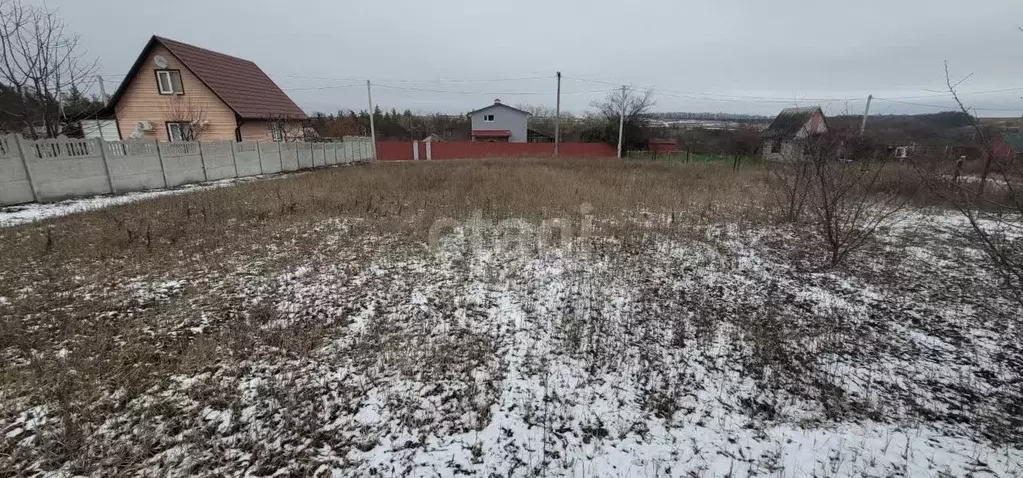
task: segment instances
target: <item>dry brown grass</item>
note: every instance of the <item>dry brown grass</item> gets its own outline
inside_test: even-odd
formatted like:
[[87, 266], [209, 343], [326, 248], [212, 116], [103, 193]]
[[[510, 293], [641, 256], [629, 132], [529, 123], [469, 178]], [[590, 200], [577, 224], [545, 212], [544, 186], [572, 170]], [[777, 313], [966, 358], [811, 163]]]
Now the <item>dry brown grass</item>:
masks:
[[755, 218], [763, 201], [764, 187], [757, 169], [734, 173], [727, 164], [677, 164], [589, 159], [585, 160], [486, 160], [409, 163], [380, 163], [359, 167], [338, 169], [148, 200], [0, 231], [0, 243], [6, 253], [0, 259], [5, 267], [16, 269], [27, 260], [40, 260], [51, 263], [129, 257], [144, 262], [147, 267], [167, 261], [176, 262], [181, 254], [203, 254], [227, 247], [262, 241], [284, 227], [339, 216], [364, 218], [369, 226], [421, 235], [436, 217], [464, 217], [478, 209], [491, 221], [509, 217], [537, 218], [578, 216], [581, 204], [591, 204], [595, 217], [612, 217], [627, 212], [686, 215], [721, 220]]

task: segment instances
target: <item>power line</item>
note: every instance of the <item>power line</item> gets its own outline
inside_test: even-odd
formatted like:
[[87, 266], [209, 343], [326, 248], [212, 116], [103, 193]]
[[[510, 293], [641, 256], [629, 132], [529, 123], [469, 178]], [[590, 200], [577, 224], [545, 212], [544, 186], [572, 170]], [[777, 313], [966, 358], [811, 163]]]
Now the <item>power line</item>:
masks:
[[[374, 81], [384, 81], [392, 83], [464, 83], [491, 82], [498, 82], [521, 81], [547, 79], [553, 79], [553, 76], [531, 76], [527, 77], [490, 78], [476, 79], [426, 79], [422, 80], [406, 79], [400, 79], [368, 78]], [[334, 81], [365, 81], [365, 79], [328, 77], [316, 76], [293, 75], [277, 74], [276, 76], [288, 78], [303, 79], [329, 80]]]
[[[999, 93], [1019, 91], [1023, 91], [1023, 88], [1005, 88], [1003, 89], [972, 91], [956, 91], [961, 96]], [[888, 98], [895, 99], [912, 99], [950, 97], [950, 93], [946, 92], [942, 93], [938, 93], [926, 95], [904, 96], [893, 96]]]
[[[948, 110], [957, 110], [960, 108], [956, 105], [939, 105], [902, 101], [889, 98], [884, 98], [876, 97], [873, 99], [878, 100], [887, 101], [893, 103], [915, 106], [936, 108]], [[1019, 112], [1023, 111], [1023, 107], [1019, 108], [968, 108], [977, 111], [990, 111], [1013, 112]]]
[[353, 87], [358, 86], [363, 86], [359, 82], [354, 84], [337, 85], [333, 85], [314, 87], [298, 87], [282, 88], [282, 90], [287, 91], [298, 91], [319, 90], [336, 89]]
[[[399, 86], [376, 83], [375, 86], [389, 89], [438, 93], [464, 95], [536, 95], [549, 94], [552, 92], [548, 90], [543, 91], [515, 92], [474, 91], [462, 91], [444, 90], [416, 87]], [[603, 92], [607, 92], [607, 89], [594, 90], [569, 92], [564, 92], [561, 94], [581, 94]]]
[[[712, 100], [716, 98], [735, 100], [760, 100], [754, 102], [779, 102], [790, 103], [796, 101], [824, 101], [829, 102], [858, 100], [862, 98], [795, 98], [758, 96], [738, 95], [692, 92], [667, 89], [652, 87], [644, 87], [640, 86], [639, 88], [650, 89], [654, 89], [660, 96], [666, 92], [685, 96], [677, 96], [681, 98], [692, 99], [703, 99]], [[620, 84], [600, 80], [563, 76], [563, 78], [590, 83], [620, 86]]]

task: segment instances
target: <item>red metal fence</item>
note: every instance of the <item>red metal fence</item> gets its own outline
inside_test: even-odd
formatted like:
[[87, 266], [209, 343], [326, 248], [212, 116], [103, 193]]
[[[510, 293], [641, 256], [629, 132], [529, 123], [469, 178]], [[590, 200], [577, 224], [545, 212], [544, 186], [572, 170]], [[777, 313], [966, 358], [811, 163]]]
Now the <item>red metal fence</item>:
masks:
[[[488, 142], [433, 142], [430, 146], [430, 159], [461, 159], [507, 157], [537, 157], [554, 156], [554, 145], [550, 143], [510, 143]], [[377, 157], [381, 160], [398, 160], [427, 159], [427, 143], [418, 143], [418, 156], [411, 142], [387, 141], [378, 141], [377, 146]], [[616, 157], [617, 153], [616, 149], [604, 143], [560, 143], [558, 154], [562, 157]]]

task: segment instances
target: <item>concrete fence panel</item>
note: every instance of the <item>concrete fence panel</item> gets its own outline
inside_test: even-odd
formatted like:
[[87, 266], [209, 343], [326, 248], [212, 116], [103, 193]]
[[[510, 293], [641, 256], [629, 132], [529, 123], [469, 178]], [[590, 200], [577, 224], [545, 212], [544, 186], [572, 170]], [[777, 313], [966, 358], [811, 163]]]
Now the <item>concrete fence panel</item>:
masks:
[[52, 201], [71, 197], [102, 194], [111, 192], [106, 166], [100, 150], [93, 142], [81, 139], [47, 139], [49, 140], [29, 141], [21, 140], [21, 150], [24, 155], [29, 174], [35, 184], [37, 201]]
[[166, 187], [162, 166], [156, 141], [136, 142], [111, 141], [102, 143], [114, 191], [118, 193], [122, 192], [162, 188]]
[[369, 138], [360, 137], [358, 141], [361, 147], [360, 150], [360, 155], [358, 159], [359, 162], [364, 162], [368, 161], [372, 158], [373, 152], [373, 145]]
[[352, 144], [348, 141], [344, 141], [339, 145], [340, 151], [341, 160], [342, 164], [349, 164], [353, 161], [354, 155], [352, 148]]
[[313, 167], [321, 167], [326, 165], [324, 149], [323, 143], [311, 143], [310, 145], [312, 152], [312, 159]]
[[297, 143], [281, 143], [281, 161], [285, 171], [295, 171], [299, 169], [297, 147]]
[[172, 142], [170, 143], [157, 143], [161, 155], [168, 187], [175, 187], [183, 184], [201, 182], [206, 180], [199, 142]]
[[17, 135], [0, 136], [0, 206], [32, 202], [35, 198], [25, 165], [19, 150], [18, 139]]
[[297, 143], [297, 153], [299, 168], [304, 169], [310, 168], [313, 166], [312, 157], [312, 152], [310, 144], [306, 143]]
[[73, 197], [172, 187], [190, 183], [258, 175], [366, 161], [372, 156], [372, 145], [366, 137], [346, 137], [342, 142], [320, 143], [231, 142], [227, 141], [161, 143], [153, 141], [105, 141], [100, 138], [80, 139], [61, 138], [32, 141], [16, 135], [0, 135], [0, 206], [37, 201], [50, 201]]
[[235, 168], [231, 142], [226, 141], [200, 142], [203, 161], [206, 171], [206, 176], [209, 181], [217, 180], [236, 177], [237, 173]]
[[254, 176], [262, 174], [262, 171], [257, 147], [258, 143], [254, 142], [245, 141], [239, 142], [233, 144], [236, 164], [239, 177]]
[[274, 142], [263, 142], [258, 143], [259, 147], [260, 160], [264, 174], [270, 174], [282, 172], [282, 161], [280, 153], [280, 143]]
[[325, 143], [325, 149], [326, 161], [327, 165], [334, 165], [338, 164], [337, 151], [337, 143], [332, 142], [330, 143]]
[[343, 143], [348, 163], [354, 163], [360, 160], [362, 153], [362, 146], [359, 137], [344, 137], [344, 142]]

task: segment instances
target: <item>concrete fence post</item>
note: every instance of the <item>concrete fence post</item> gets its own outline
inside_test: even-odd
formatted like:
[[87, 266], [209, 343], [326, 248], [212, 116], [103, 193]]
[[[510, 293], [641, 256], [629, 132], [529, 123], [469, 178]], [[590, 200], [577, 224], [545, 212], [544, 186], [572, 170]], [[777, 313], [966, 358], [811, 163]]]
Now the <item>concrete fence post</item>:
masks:
[[428, 141], [425, 143], [426, 155], [426, 160], [432, 160], [432, 141]]
[[93, 138], [92, 143], [99, 149], [103, 163], [109, 189], [111, 194], [115, 194], [117, 193], [115, 189], [107, 155], [107, 150], [105, 141], [100, 138]]
[[39, 199], [36, 185], [27, 160], [26, 148], [23, 144], [23, 137], [19, 134], [15, 134], [14, 137], [22, 164], [30, 186], [34, 202], [38, 202]]
[[420, 160], [419, 147], [419, 143], [417, 140], [413, 140], [412, 144], [413, 152], [413, 160], [416, 161]]
[[235, 143], [233, 142], [229, 142], [229, 143], [235, 175], [235, 179], [239, 177], [236, 155], [235, 150]]
[[260, 175], [264, 174], [263, 166], [262, 168], [261, 150], [259, 142], [255, 142], [255, 148], [257, 152], [257, 156], [260, 169]]
[[165, 185], [164, 188], [169, 188], [169, 182], [167, 178], [166, 168], [165, 165], [161, 145], [160, 147], [161, 142], [157, 140], [154, 140], [156, 147], [158, 155], [159, 162], [161, 167], [161, 171], [163, 179]]
[[276, 142], [276, 143], [278, 147], [278, 154], [280, 165], [281, 171], [282, 173], [286, 170], [284, 170], [283, 159], [283, 155], [281, 142]]
[[209, 181], [208, 177], [207, 168], [205, 160], [205, 154], [202, 143], [201, 141], [197, 141], [199, 148], [199, 152], [202, 169], [204, 176], [204, 183]]
[[332, 141], [331, 144], [330, 142], [333, 151], [334, 157], [335, 162], [333, 163], [336, 167], [339, 163], [339, 161], [337, 147], [337, 143]]

